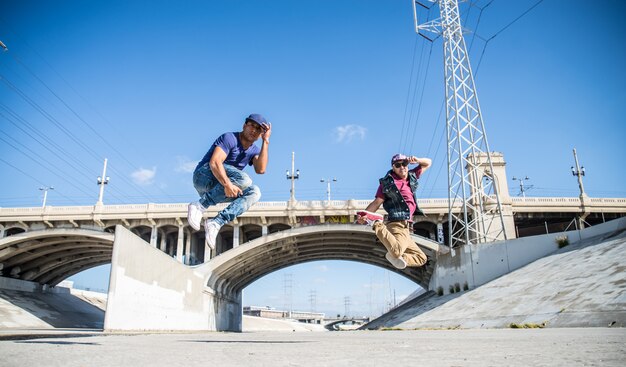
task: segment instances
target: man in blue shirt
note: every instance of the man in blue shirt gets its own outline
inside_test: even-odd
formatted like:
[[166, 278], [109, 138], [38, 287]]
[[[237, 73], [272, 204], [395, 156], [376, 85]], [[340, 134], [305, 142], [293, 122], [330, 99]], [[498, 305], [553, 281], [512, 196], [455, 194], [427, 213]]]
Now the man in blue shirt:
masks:
[[[200, 197], [199, 201], [190, 203], [188, 207], [188, 223], [195, 230], [199, 230], [202, 220], [204, 211], [210, 206], [225, 202], [231, 202], [228, 206], [217, 214], [215, 218], [205, 220], [205, 242], [211, 249], [215, 248], [217, 234], [223, 225], [233, 220], [247, 210], [260, 199], [261, 193], [259, 188], [253, 184], [249, 176], [242, 171], [247, 165], [253, 165], [257, 174], [264, 174], [267, 167], [269, 139], [271, 135], [271, 124], [262, 116], [258, 114], [251, 114], [246, 118], [241, 132], [227, 132], [218, 137], [195, 169], [193, 176], [193, 184]], [[253, 143], [262, 137], [262, 143], [260, 148]]]

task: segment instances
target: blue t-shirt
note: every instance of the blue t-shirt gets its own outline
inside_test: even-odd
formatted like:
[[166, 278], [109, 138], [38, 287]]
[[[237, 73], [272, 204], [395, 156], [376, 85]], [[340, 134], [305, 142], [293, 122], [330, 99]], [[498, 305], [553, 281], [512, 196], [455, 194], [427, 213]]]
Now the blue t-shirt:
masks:
[[252, 165], [252, 159], [260, 153], [260, 148], [254, 144], [253, 144], [245, 150], [239, 140], [239, 132], [227, 132], [218, 137], [212, 145], [210, 149], [199, 163], [197, 167], [199, 167], [209, 162], [213, 154], [215, 147], [218, 146], [226, 153], [227, 157], [223, 163], [233, 166], [241, 170], [247, 165]]

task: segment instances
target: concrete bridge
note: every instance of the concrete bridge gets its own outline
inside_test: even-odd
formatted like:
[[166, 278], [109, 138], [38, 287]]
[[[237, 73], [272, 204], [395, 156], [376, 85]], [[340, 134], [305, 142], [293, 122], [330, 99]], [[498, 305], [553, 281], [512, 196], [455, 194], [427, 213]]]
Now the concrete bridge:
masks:
[[[29, 208], [0, 208], [0, 276], [10, 279], [35, 282], [43, 287], [53, 286], [70, 276], [95, 266], [112, 263], [105, 327], [111, 330], [159, 330], [168, 329], [241, 330], [242, 314], [241, 294], [245, 287], [261, 277], [281, 268], [309, 261], [337, 259], [355, 261], [389, 269], [430, 290], [440, 289], [471, 288], [498, 274], [502, 274], [552, 248], [553, 238], [530, 252], [535, 244], [527, 244], [519, 254], [486, 244], [466, 247], [455, 257], [448, 252], [446, 233], [448, 204], [446, 199], [427, 199], [418, 201], [425, 214], [414, 223], [415, 240], [430, 258], [427, 266], [415, 269], [396, 270], [384, 258], [384, 249], [368, 226], [353, 225], [356, 210], [364, 208], [370, 200], [283, 202], [259, 202], [234, 222], [221, 229], [216, 250], [205, 252], [204, 231], [193, 231], [186, 223], [186, 204], [154, 204]], [[560, 225], [559, 234], [573, 218], [583, 217], [591, 224], [623, 216], [626, 212], [626, 199], [591, 198], [507, 198], [503, 207], [510, 238], [526, 230], [527, 223], [553, 233], [555, 223]], [[472, 253], [484, 249], [481, 260], [493, 265], [484, 273], [475, 273]], [[206, 216], [214, 216], [223, 204], [207, 211]]]
[[[23, 208], [0, 208], [0, 275], [54, 286], [64, 279], [89, 268], [111, 262], [113, 234], [116, 224], [125, 227], [151, 245], [186, 265], [198, 265], [250, 241], [288, 230], [323, 225], [344, 225], [355, 222], [355, 210], [364, 208], [370, 200], [350, 200], [342, 201], [260, 202], [235, 221], [223, 227], [218, 235], [217, 248], [210, 253], [204, 249], [204, 231], [195, 231], [186, 224], [186, 204], [145, 204]], [[562, 232], [569, 224], [573, 230], [572, 219], [582, 215], [589, 224], [596, 224], [626, 215], [626, 198], [527, 198], [509, 197], [504, 201], [509, 238], [544, 233]], [[417, 218], [413, 227], [416, 234], [440, 245], [447, 245], [447, 199], [423, 199], [418, 202], [426, 216]], [[214, 216], [224, 205], [220, 205], [208, 211], [207, 216]], [[352, 260], [361, 261], [357, 256], [337, 253], [338, 258], [348, 257]], [[367, 247], [356, 249], [367, 252]], [[318, 235], [311, 232], [310, 237], [314, 238]], [[426, 245], [428, 252], [433, 245]]]

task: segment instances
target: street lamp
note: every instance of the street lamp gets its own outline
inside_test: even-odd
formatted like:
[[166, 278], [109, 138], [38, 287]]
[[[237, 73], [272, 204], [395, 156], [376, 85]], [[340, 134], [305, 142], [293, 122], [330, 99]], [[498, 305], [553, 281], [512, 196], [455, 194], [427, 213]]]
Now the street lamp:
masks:
[[300, 174], [299, 170], [294, 170], [295, 164], [295, 152], [292, 152], [292, 154], [291, 172], [288, 170], [286, 170], [286, 178], [291, 180], [290, 201], [291, 202], [295, 202], [295, 180], [299, 178], [299, 174]]
[[97, 177], [97, 183], [100, 187], [99, 196], [97, 204], [101, 204], [103, 203], [103, 199], [104, 185], [108, 184], [110, 177], [106, 176], [107, 159], [105, 157], [104, 161], [104, 164], [102, 176]]
[[44, 191], [43, 201], [42, 208], [45, 208], [47, 199], [47, 195], [49, 190], [54, 190], [54, 187], [50, 186], [52, 187], [42, 186], [44, 187], [40, 187], [39, 190]]
[[331, 182], [337, 182], [337, 179], [335, 178], [331, 179], [321, 179], [320, 182], [326, 182], [327, 184], [327, 199], [329, 204], [330, 204], [331, 198]]
[[582, 167], [579, 166], [576, 149], [574, 147], [573, 152], [576, 166], [571, 166], [571, 168], [573, 176], [577, 176], [578, 180], [580, 195], [581, 198], [585, 196], [584, 188], [582, 180], [582, 177], [585, 176], [585, 170], [584, 166]]
[[516, 178], [515, 175], [512, 179], [512, 180], [517, 181], [519, 181], [520, 188], [520, 192], [523, 197], [525, 197], [525, 191], [533, 187], [533, 185], [528, 186], [527, 189], [524, 186], [523, 180], [524, 181], [529, 179], [528, 175], [523, 178]]

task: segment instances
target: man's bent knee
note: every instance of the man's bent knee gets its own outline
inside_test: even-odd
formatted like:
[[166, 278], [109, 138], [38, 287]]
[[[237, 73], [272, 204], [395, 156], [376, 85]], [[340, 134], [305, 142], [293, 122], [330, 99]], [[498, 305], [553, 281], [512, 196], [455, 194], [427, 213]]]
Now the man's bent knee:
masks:
[[261, 197], [261, 191], [259, 187], [255, 185], [252, 185], [245, 189], [246, 191], [246, 196], [248, 196], [250, 201], [253, 203], [255, 203], [259, 201]]

